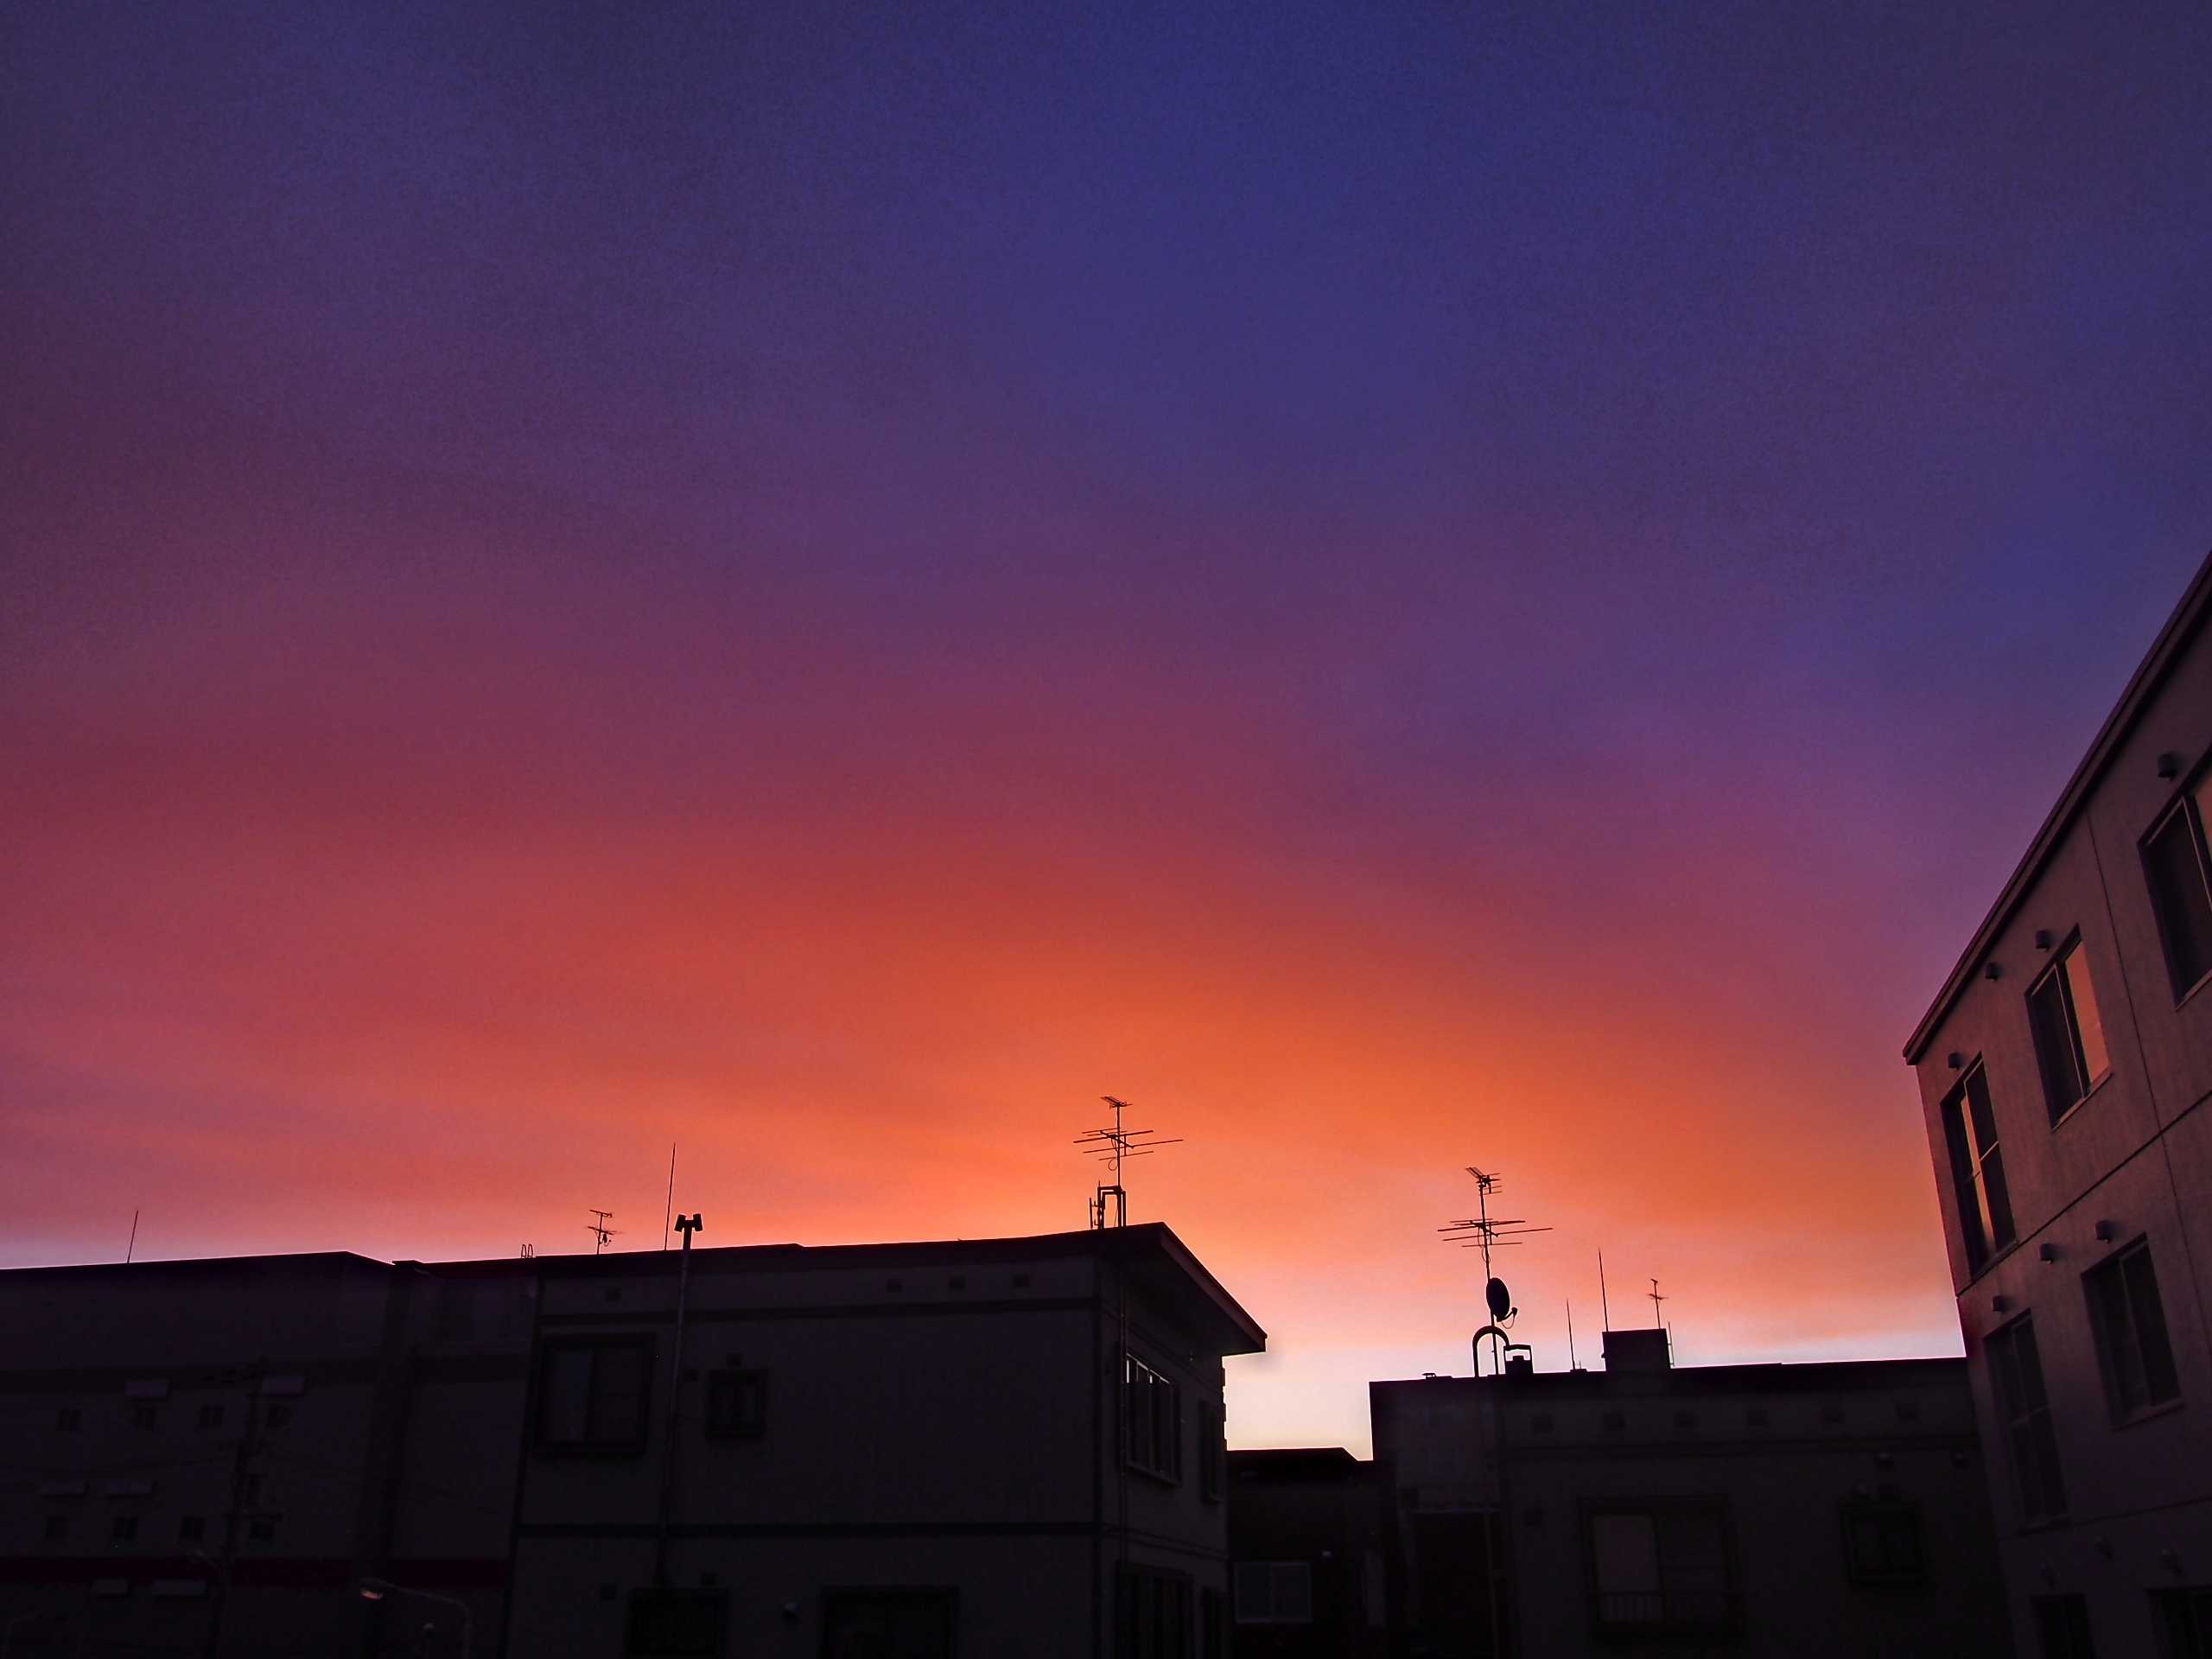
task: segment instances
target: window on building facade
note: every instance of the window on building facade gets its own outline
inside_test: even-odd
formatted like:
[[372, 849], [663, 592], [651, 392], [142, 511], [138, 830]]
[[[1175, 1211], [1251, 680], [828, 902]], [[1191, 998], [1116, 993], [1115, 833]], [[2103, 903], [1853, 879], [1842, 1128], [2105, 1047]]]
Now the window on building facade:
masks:
[[2122, 1421], [2178, 1396], [2177, 1376], [2148, 1243], [2138, 1241], [2083, 1275], [2105, 1389], [2113, 1421]]
[[116, 1542], [130, 1542], [137, 1541], [138, 1529], [138, 1516], [127, 1514], [112, 1516], [111, 1522], [111, 1540]]
[[48, 1541], [54, 1541], [65, 1539], [67, 1533], [67, 1517], [66, 1514], [56, 1512], [50, 1512], [44, 1516], [43, 1536]]
[[1993, 1333], [1985, 1343], [1999, 1418], [2023, 1519], [2031, 1522], [2063, 1515], [2066, 1500], [2031, 1317], [2024, 1315]]
[[708, 1373], [705, 1408], [705, 1432], [710, 1439], [759, 1439], [765, 1431], [766, 1371], [728, 1366]]
[[180, 1517], [178, 1535], [180, 1542], [193, 1543], [202, 1541], [206, 1535], [206, 1521], [204, 1516], [189, 1515]]
[[2209, 772], [2175, 805], [2144, 840], [2143, 856], [2175, 997], [2178, 1001], [2212, 972], [2212, 854], [2207, 848], [2207, 815], [2212, 812], [2212, 772]]
[[219, 1403], [207, 1403], [199, 1406], [196, 1420], [197, 1426], [201, 1431], [218, 1430], [224, 1425], [225, 1408]]
[[2077, 935], [2063, 947], [2058, 958], [2031, 986], [2026, 1000], [2050, 1115], [2053, 1122], [2083, 1099], [2110, 1071], [2110, 1058], [2087, 956]]
[[624, 1337], [549, 1341], [541, 1353], [537, 1429], [538, 1443], [545, 1447], [588, 1450], [640, 1449], [645, 1440], [652, 1351], [651, 1339]]
[[266, 1406], [264, 1414], [264, 1427], [271, 1430], [281, 1429], [289, 1426], [292, 1416], [292, 1406], [287, 1402], [272, 1402]]
[[1125, 1459], [1133, 1466], [1169, 1480], [1179, 1480], [1182, 1471], [1182, 1409], [1180, 1390], [1174, 1382], [1134, 1357], [1124, 1357]]
[[159, 1406], [149, 1404], [138, 1404], [132, 1408], [132, 1423], [134, 1427], [140, 1430], [153, 1430], [159, 1427], [160, 1410]]
[[2013, 1243], [2014, 1229], [1985, 1070], [1978, 1061], [1942, 1103], [1942, 1114], [1948, 1150], [1956, 1204], [1970, 1269], [1977, 1271], [1996, 1253]]
[[1192, 1580], [1185, 1574], [1124, 1562], [1117, 1578], [1116, 1640], [1116, 1659], [1193, 1659]]
[[2094, 1659], [2086, 1597], [2077, 1594], [2033, 1597], [2031, 1600], [2031, 1618], [2038, 1641], [2037, 1659]]
[[1208, 1402], [1201, 1404], [1198, 1451], [1201, 1497], [1209, 1502], [1219, 1502], [1223, 1496], [1225, 1452], [1224, 1414], [1222, 1407]]
[[1314, 1615], [1311, 1563], [1301, 1561], [1241, 1561], [1231, 1569], [1235, 1620], [1241, 1624], [1310, 1624]]
[[1599, 1632], [1718, 1630], [1736, 1622], [1738, 1599], [1724, 1504], [1688, 1501], [1602, 1508], [1586, 1517], [1593, 1618]]
[[2162, 1641], [2161, 1659], [2212, 1659], [2212, 1587], [2201, 1586], [2152, 1592], [2154, 1623]]
[[278, 1519], [274, 1514], [255, 1514], [248, 1518], [247, 1537], [250, 1541], [258, 1542], [274, 1541]]
[[1918, 1503], [1904, 1500], [1853, 1499], [1844, 1505], [1843, 1523], [1847, 1560], [1853, 1581], [1863, 1584], [1905, 1584], [1923, 1581], [1927, 1570], [1921, 1510]]

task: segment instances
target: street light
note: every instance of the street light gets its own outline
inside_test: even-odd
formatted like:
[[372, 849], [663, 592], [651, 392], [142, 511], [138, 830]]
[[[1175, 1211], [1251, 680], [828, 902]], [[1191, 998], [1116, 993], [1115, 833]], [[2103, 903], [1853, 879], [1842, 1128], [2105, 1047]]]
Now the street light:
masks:
[[379, 1601], [390, 1595], [406, 1595], [449, 1606], [457, 1611], [461, 1622], [461, 1652], [463, 1659], [470, 1659], [472, 1646], [472, 1622], [468, 1605], [459, 1599], [393, 1583], [378, 1578], [365, 1578], [359, 1581], [359, 1592], [364, 1600]]

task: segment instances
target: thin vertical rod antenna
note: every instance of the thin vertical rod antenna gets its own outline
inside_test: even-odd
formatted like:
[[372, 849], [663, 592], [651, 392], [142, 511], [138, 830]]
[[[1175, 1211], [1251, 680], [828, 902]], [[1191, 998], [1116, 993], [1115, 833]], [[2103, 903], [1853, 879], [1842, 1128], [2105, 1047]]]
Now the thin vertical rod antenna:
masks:
[[1579, 1369], [1576, 1362], [1571, 1299], [1566, 1299], [1567, 1327], [1570, 1347], [1570, 1370]]
[[1602, 1249], [1598, 1251], [1598, 1265], [1600, 1281], [1601, 1298], [1601, 1314], [1604, 1330], [1610, 1332], [1610, 1320], [1609, 1302], [1606, 1298], [1605, 1281]]
[[668, 1237], [672, 1213], [672, 1198], [677, 1158], [677, 1142], [672, 1140], [666, 1199], [664, 1205], [664, 1243], [663, 1249], [664, 1253], [668, 1248]]
[[133, 1218], [126, 1249], [125, 1264], [130, 1263], [135, 1252], [135, 1239], [141, 1213], [138, 1209], [134, 1209]]

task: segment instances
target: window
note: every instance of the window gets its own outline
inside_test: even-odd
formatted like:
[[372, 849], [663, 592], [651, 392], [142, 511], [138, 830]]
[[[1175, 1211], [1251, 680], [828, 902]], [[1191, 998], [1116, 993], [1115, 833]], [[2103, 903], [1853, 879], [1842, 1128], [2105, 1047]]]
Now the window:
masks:
[[198, 1428], [203, 1431], [219, 1429], [223, 1425], [226, 1408], [219, 1403], [201, 1404], [198, 1409], [196, 1421]]
[[111, 1522], [111, 1541], [118, 1543], [135, 1541], [137, 1536], [138, 1516], [126, 1514], [112, 1516]]
[[1852, 1580], [1859, 1584], [1909, 1584], [1924, 1581], [1927, 1567], [1919, 1504], [1909, 1501], [1853, 1499], [1844, 1505], [1843, 1522], [1847, 1560]]
[[2161, 1636], [2163, 1659], [2212, 1659], [2212, 1588], [2198, 1587], [2153, 1592], [2154, 1622]]
[[134, 1428], [141, 1430], [154, 1430], [159, 1427], [160, 1412], [158, 1406], [150, 1404], [139, 1404], [132, 1408], [132, 1424]]
[[1174, 1382], [1133, 1357], [1124, 1356], [1125, 1457], [1130, 1465], [1171, 1481], [1179, 1481], [1182, 1471], [1182, 1425], [1180, 1390]]
[[1203, 1500], [1218, 1503], [1223, 1496], [1225, 1450], [1224, 1411], [1220, 1406], [1209, 1402], [1201, 1405], [1198, 1453], [1200, 1470], [1200, 1491]]
[[289, 1402], [271, 1402], [265, 1408], [264, 1421], [266, 1428], [272, 1430], [283, 1428], [289, 1425], [292, 1415], [292, 1407]]
[[1737, 1600], [1724, 1505], [1710, 1502], [1689, 1501], [1594, 1510], [1586, 1516], [1594, 1619], [1599, 1632], [1644, 1630], [1707, 1631], [1728, 1628], [1735, 1623]]
[[2094, 1659], [2086, 1599], [2079, 1594], [2031, 1597], [2031, 1611], [2038, 1641], [2038, 1659]]
[[66, 1514], [55, 1512], [46, 1515], [44, 1518], [43, 1536], [48, 1541], [54, 1541], [65, 1539], [67, 1533], [67, 1517]]
[[2050, 969], [2035, 982], [2027, 995], [2028, 1009], [2050, 1117], [2054, 1122], [2083, 1099], [2110, 1071], [2109, 1055], [2085, 951], [2077, 934], [2070, 938]]
[[178, 1535], [180, 1542], [193, 1543], [203, 1541], [206, 1533], [206, 1517], [196, 1516], [185, 1516], [180, 1518]]
[[1978, 1061], [1942, 1103], [1942, 1110], [1961, 1230], [1970, 1271], [1979, 1271], [1993, 1255], [2013, 1243], [2014, 1229], [1984, 1068]]
[[1192, 1659], [1192, 1581], [1185, 1574], [1123, 1563], [1117, 1583], [1116, 1659]]
[[2212, 971], [2212, 854], [2208, 854], [2205, 817], [2212, 809], [2212, 772], [2206, 773], [2145, 838], [2142, 850], [2148, 882], [2165, 952], [2173, 993], [2178, 1001]]
[[705, 1412], [705, 1433], [713, 1439], [759, 1439], [764, 1433], [766, 1371], [727, 1366], [708, 1373]]
[[274, 1514], [262, 1513], [249, 1516], [247, 1535], [250, 1541], [260, 1542], [272, 1541], [276, 1535], [277, 1518]]
[[[711, 1659], [722, 1652], [727, 1597], [720, 1590], [656, 1588], [634, 1591], [628, 1604], [624, 1651], [626, 1659]], [[903, 1651], [893, 1647], [887, 1651], [898, 1655]]]
[[826, 1659], [952, 1659], [957, 1605], [955, 1592], [948, 1589], [853, 1589], [829, 1591], [824, 1597], [824, 1635], [823, 1650]]
[[81, 1408], [66, 1407], [58, 1410], [56, 1419], [56, 1429], [62, 1432], [76, 1432], [81, 1429], [82, 1422]]
[[1995, 1402], [2024, 1521], [2035, 1522], [2063, 1515], [2066, 1501], [2031, 1318], [2024, 1315], [1991, 1334], [1986, 1344]]
[[1314, 1617], [1311, 1563], [1301, 1561], [1246, 1561], [1236, 1563], [1232, 1570], [1236, 1619], [1238, 1624], [1310, 1624]]
[[2105, 1389], [2113, 1422], [2122, 1422], [2178, 1396], [2177, 1378], [2148, 1243], [2138, 1240], [2083, 1275]]
[[540, 1446], [581, 1450], [641, 1450], [645, 1441], [652, 1345], [650, 1338], [624, 1337], [549, 1341], [540, 1357], [537, 1438]]

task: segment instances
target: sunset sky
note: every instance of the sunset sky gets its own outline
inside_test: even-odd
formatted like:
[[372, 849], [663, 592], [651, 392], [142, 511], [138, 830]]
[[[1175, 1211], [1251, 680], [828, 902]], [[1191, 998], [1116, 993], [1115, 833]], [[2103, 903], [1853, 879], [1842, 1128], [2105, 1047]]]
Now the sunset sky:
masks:
[[1471, 1161], [1506, 1172], [1506, 1212], [1550, 1225], [1508, 1268], [1541, 1366], [1593, 1355], [1601, 1247], [1620, 1324], [1656, 1274], [1683, 1362], [1957, 1352], [1929, 1161], [1902, 1043], [2212, 539], [2212, 12], [2200, 6], [1510, 8], [1478, 4], [437, 4], [10, 7], [0, 45], [0, 1266], [120, 1258], [136, 1209], [141, 1257], [345, 1248], [390, 1259], [588, 1249], [587, 1207], [612, 1209], [620, 1248], [658, 1248], [670, 1141], [704, 1244], [972, 1236], [1079, 1227], [1093, 1173], [1071, 1143], [1115, 1093], [1185, 1144], [1134, 1169], [1132, 1216], [1167, 1220], [1271, 1333], [1269, 1355], [1231, 1364], [1233, 1443], [1366, 1445], [1365, 1380], [1468, 1369], [1480, 1270], [1432, 1230], [1472, 1210]]

